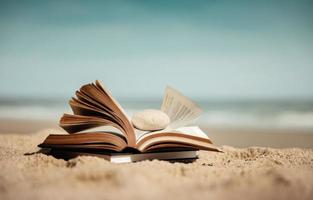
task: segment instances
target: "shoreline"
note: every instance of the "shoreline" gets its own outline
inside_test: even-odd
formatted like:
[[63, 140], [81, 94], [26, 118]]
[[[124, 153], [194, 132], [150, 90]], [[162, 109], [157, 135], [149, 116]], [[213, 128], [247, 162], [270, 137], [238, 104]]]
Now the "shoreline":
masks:
[[259, 147], [284, 148], [296, 148], [294, 147], [303, 148], [313, 148], [313, 130], [307, 130], [299, 129], [297, 130], [293, 129], [289, 130], [285, 129], [262, 129], [240, 128], [218, 128], [206, 127], [200, 126], [204, 132], [208, 133], [208, 134], [213, 140], [217, 145], [227, 145], [241, 148], [258, 146]]
[[[291, 148], [295, 147], [304, 148], [313, 148], [313, 130], [307, 129], [266, 129], [248, 128], [214, 127], [203, 124], [199, 126], [203, 131], [207, 133], [210, 138], [218, 145], [226, 145], [243, 148], [244, 147], [258, 146], [261, 147], [284, 148]], [[63, 131], [58, 125], [58, 121], [48, 120], [20, 119], [16, 119], [0, 118], [0, 135], [13, 133], [16, 134], [25, 134], [27, 135], [33, 133], [38, 132], [45, 129], [52, 129], [56, 130]]]

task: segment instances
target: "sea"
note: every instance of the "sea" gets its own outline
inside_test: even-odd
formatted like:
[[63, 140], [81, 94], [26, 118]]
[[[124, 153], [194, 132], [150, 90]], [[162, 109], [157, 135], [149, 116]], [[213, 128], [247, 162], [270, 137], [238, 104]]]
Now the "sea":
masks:
[[[251, 100], [239, 101], [210, 101], [206, 100], [197, 102], [204, 111], [202, 116], [193, 123], [203, 126], [229, 128], [253, 128], [257, 129], [261, 128], [272, 129], [299, 129], [312, 130], [313, 134], [313, 101], [296, 100], [290, 101], [271, 101], [267, 100], [263, 101], [255, 101]], [[49, 99], [0, 99], [0, 119], [16, 119], [39, 120], [46, 120], [57, 121], [61, 117], [63, 113], [71, 113], [70, 106], [66, 103], [69, 101], [62, 99], [53, 100]], [[145, 109], [159, 109], [162, 101], [154, 101], [148, 100], [144, 101], [128, 100], [120, 100], [121, 105], [129, 116], [138, 111]]]

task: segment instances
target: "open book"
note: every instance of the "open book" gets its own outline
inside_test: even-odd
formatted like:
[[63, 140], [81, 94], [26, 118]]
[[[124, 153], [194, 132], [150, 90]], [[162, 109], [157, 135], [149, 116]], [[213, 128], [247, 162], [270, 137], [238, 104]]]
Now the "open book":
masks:
[[215, 146], [207, 135], [201, 131], [199, 127], [184, 127], [189, 123], [199, 116], [202, 111], [195, 103], [184, 96], [173, 88], [167, 87], [161, 108], [169, 117], [171, 122], [166, 129], [155, 131], [143, 131], [135, 129], [130, 120], [120, 105], [113, 97], [108, 90], [104, 88], [98, 80], [94, 83], [83, 85], [76, 93], [76, 97], [71, 99], [69, 102], [74, 114], [64, 114], [60, 120], [60, 126], [70, 134], [50, 134], [39, 147], [55, 149], [59, 152], [82, 152], [116, 153], [120, 152], [141, 153], [200, 150], [219, 151], [219, 149]]

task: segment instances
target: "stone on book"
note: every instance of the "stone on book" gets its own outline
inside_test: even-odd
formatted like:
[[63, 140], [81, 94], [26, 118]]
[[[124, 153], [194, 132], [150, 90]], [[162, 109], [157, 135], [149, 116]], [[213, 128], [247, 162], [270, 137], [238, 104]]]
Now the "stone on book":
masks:
[[169, 125], [170, 121], [170, 119], [167, 114], [160, 110], [148, 109], [149, 110], [145, 110], [135, 113], [132, 118], [132, 122], [135, 128], [142, 130], [148, 131], [152, 131], [161, 130], [165, 128]]

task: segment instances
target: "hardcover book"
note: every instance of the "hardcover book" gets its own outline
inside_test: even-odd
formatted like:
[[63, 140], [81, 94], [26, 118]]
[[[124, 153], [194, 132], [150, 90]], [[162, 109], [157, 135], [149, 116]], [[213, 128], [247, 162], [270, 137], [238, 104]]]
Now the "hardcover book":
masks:
[[149, 159], [165, 159], [165, 160], [189, 158], [196, 158], [196, 150], [216, 151], [220, 151], [218, 147], [214, 145], [209, 137], [198, 127], [194, 126], [188, 127], [187, 125], [201, 114], [201, 109], [192, 101], [173, 88], [169, 87], [166, 88], [161, 110], [169, 116], [170, 120], [170, 124], [162, 130], [152, 131], [145, 131], [137, 129], [133, 126], [131, 121], [119, 103], [113, 97], [109, 91], [97, 80], [96, 82], [84, 85], [76, 92], [76, 96], [69, 101], [73, 114], [64, 114], [60, 120], [60, 126], [69, 134], [51, 134], [38, 146], [42, 148], [47, 148], [51, 149], [51, 154], [57, 155], [57, 157], [69, 158], [80, 155], [92, 155], [104, 158], [112, 162], [120, 160], [116, 162], [128, 162]]

